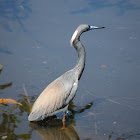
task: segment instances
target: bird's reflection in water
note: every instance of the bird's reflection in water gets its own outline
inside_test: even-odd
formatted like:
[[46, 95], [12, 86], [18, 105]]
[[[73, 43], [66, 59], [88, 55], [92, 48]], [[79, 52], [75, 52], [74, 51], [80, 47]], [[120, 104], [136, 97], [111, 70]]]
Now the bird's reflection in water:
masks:
[[75, 130], [71, 124], [67, 124], [66, 127], [67, 128], [62, 130], [61, 127], [62, 129], [62, 124], [61, 120], [56, 120], [52, 122], [54, 122], [54, 123], [50, 125], [50, 124], [46, 122], [47, 123], [40, 124], [34, 123], [30, 123], [30, 126], [45, 140], [78, 140], [80, 139], [78, 135]]
[[72, 101], [69, 107], [69, 111], [70, 109], [71, 114], [67, 116], [66, 123], [66, 129], [61, 130], [62, 126], [62, 121], [61, 119], [57, 119], [57, 117], [56, 116], [50, 117], [42, 121], [35, 122], [31, 122], [30, 125], [30, 127], [34, 130], [45, 140], [78, 140], [80, 139], [77, 133], [73, 127], [72, 124], [75, 124], [74, 116], [77, 114], [81, 113], [90, 108], [94, 104], [92, 103], [88, 103], [90, 104], [83, 106], [85, 107], [78, 107], [73, 105], [73, 103]]

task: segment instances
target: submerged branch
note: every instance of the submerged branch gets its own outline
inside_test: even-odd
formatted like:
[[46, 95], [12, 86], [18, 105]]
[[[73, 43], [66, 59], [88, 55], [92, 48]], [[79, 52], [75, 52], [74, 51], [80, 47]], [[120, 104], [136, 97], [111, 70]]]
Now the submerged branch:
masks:
[[23, 83], [23, 88], [25, 95], [26, 96], [29, 107], [29, 111], [31, 111], [31, 103], [26, 89], [24, 84]]

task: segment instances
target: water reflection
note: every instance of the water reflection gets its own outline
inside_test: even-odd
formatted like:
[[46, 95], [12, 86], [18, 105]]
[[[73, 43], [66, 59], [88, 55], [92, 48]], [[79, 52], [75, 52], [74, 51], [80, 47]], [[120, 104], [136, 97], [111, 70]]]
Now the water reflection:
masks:
[[[30, 127], [34, 130], [35, 130], [37, 134], [45, 140], [79, 140], [80, 138], [78, 134], [74, 128], [71, 121], [70, 123], [68, 119], [67, 122], [67, 126], [65, 130], [61, 130], [62, 126], [62, 123], [60, 119], [53, 119], [53, 120], [46, 122], [47, 121], [35, 123], [30, 123]], [[118, 137], [119, 134], [117, 134], [114, 132], [113, 132], [108, 136], [104, 136], [96, 135], [91, 138], [87, 138], [86, 140], [94, 139], [97, 140], [99, 139], [104, 140], [127, 140], [133, 138], [136, 140], [139, 139], [140, 134], [139, 133], [135, 134], [122, 134], [122, 135]]]
[[7, 54], [8, 55], [12, 55], [14, 53], [10, 51], [5, 49], [0, 48], [0, 53]]
[[[18, 96], [19, 99], [14, 99], [18, 102], [23, 104], [22, 107], [18, 105], [0, 104], [0, 138], [5, 135], [9, 140], [11, 135], [13, 139], [34, 139], [36, 133], [32, 127], [30, 127], [27, 118], [29, 111], [28, 104], [25, 96], [21, 94], [21, 88], [22, 83], [28, 84], [30, 91], [29, 95], [37, 94], [46, 85], [45, 83], [50, 81], [57, 75], [61, 73], [71, 65], [75, 63], [76, 58], [74, 59], [75, 54], [70, 53], [66, 51], [68, 44], [63, 45], [71, 36], [72, 31], [78, 24], [86, 22], [100, 24], [109, 27], [101, 33], [95, 33], [91, 36], [85, 35], [83, 42], [87, 47], [87, 54], [88, 60], [86, 69], [82, 79], [80, 89], [77, 94], [74, 102], [80, 104], [80, 98], [82, 103], [87, 105], [83, 107], [75, 106], [72, 102], [69, 109], [72, 111], [68, 116], [67, 121], [67, 127], [74, 127], [81, 139], [107, 139], [111, 140], [122, 139], [140, 139], [140, 135], [135, 135], [140, 132], [140, 125], [139, 121], [140, 115], [140, 109], [139, 86], [140, 82], [139, 73], [140, 69], [139, 48], [139, 17], [140, 2], [131, 0], [126, 1], [122, 0], [117, 1], [109, 0], [100, 0], [98, 1], [92, 0], [73, 1], [59, 2], [59, 6], [50, 1], [44, 1], [40, 3], [40, 1], [22, 0], [0, 0], [0, 22], [1, 32], [0, 55], [1, 64], [7, 68], [0, 72], [1, 76], [0, 91], [1, 98], [15, 98]], [[58, 122], [56, 126], [49, 125], [49, 129], [61, 128], [62, 122], [57, 120]], [[94, 102], [94, 107], [88, 109], [92, 103], [86, 104], [89, 100]], [[91, 95], [83, 95], [86, 90], [91, 91]], [[106, 64], [107, 68], [100, 68], [97, 67], [102, 64]], [[69, 58], [68, 62], [63, 60], [68, 54], [70, 59]], [[35, 96], [30, 96], [31, 102], [35, 101]], [[92, 94], [99, 95], [99, 98], [91, 97], [94, 95]], [[85, 38], [86, 36], [92, 43], [87, 42]], [[46, 65], [40, 65], [43, 61], [47, 62]], [[24, 61], [28, 58], [33, 61]], [[50, 39], [56, 38], [56, 42]], [[50, 67], [53, 69], [48, 69], [45, 67]], [[51, 11], [53, 6], [55, 10]], [[95, 47], [89, 47], [93, 45], [94, 43]], [[52, 75], [46, 74], [48, 73], [52, 73]], [[12, 82], [8, 80], [12, 78]], [[113, 130], [115, 132], [110, 135]], [[55, 30], [56, 34], [53, 33]], [[92, 41], [93, 38], [95, 42]]]
[[32, 122], [30, 123], [30, 127], [36, 131], [43, 139], [52, 140], [52, 139], [55, 140], [55, 139], [60, 140], [58, 139], [63, 140], [61, 139], [69, 140], [73, 139], [78, 140], [80, 139], [77, 133], [73, 127], [72, 124], [74, 125], [75, 123], [74, 116], [77, 114], [83, 113], [85, 110], [90, 109], [93, 105], [93, 103], [92, 102], [88, 104], [83, 107], [80, 107], [80, 108], [74, 105], [72, 101], [69, 106], [69, 109], [71, 113], [68, 116], [67, 114], [66, 121], [66, 129], [62, 130], [61, 127], [62, 129], [62, 120], [58, 119], [56, 116], [50, 117], [42, 121], [36, 122]]
[[[25, 116], [24, 112], [25, 113], [27, 114], [29, 113], [29, 109], [27, 100], [25, 96], [24, 95], [20, 95], [20, 99], [17, 101], [19, 102], [23, 105], [21, 106], [17, 104], [13, 105], [5, 104], [0, 104], [0, 140], [2, 137], [6, 137], [7, 140], [11, 139], [11, 137], [15, 140], [21, 138], [26, 139], [24, 138], [29, 139], [31, 134], [31, 130], [29, 130], [25, 133], [17, 134], [16, 133], [19, 128], [20, 123], [21, 124], [23, 125], [23, 121], [21, 117], [21, 116], [27, 117], [27, 115]], [[34, 99], [33, 97], [32, 99]]]
[[69, 13], [74, 14], [83, 14], [91, 12], [92, 10], [96, 11], [94, 10], [99, 10], [101, 9], [110, 7], [119, 8], [119, 13], [117, 14], [121, 15], [124, 14], [125, 11], [130, 10], [135, 10], [140, 9], [140, 5], [139, 2], [135, 1], [126, 1], [122, 0], [116, 1], [107, 0], [109, 1], [103, 0], [96, 1], [94, 0], [88, 0], [88, 4], [87, 6], [79, 7], [79, 9], [73, 10]]
[[1, 0], [0, 3], [0, 16], [6, 18], [14, 20], [18, 19], [17, 18], [17, 16], [21, 18], [25, 18], [29, 16], [29, 12], [31, 12], [31, 10], [29, 6], [29, 1], [19, 1], [15, 0], [11, 1], [8, 0], [4, 1], [6, 0]]
[[131, 139], [139, 140], [140, 133], [134, 134], [127, 134], [129, 135], [125, 134], [121, 134], [123, 135], [117, 138], [114, 138], [113, 134], [114, 136], [114, 132], [113, 132], [109, 135], [108, 140], [116, 139], [114, 140], [127, 140], [133, 138]]
[[12, 86], [13, 82], [10, 82], [2, 85], [0, 85], [0, 89], [4, 89], [8, 87]]
[[[11, 87], [13, 83], [14, 82], [10, 82], [8, 83], [7, 83], [0, 85], [0, 90], [2, 90], [8, 87]], [[1, 75], [2, 70], [1, 68], [0, 73]], [[1, 65], [1, 67], [2, 67], [2, 66]]]
[[14, 21], [18, 21], [19, 24], [23, 30], [24, 32], [24, 27], [21, 21], [23, 19], [25, 19], [29, 17], [29, 15], [31, 12], [32, 11], [30, 7], [30, 2], [29, 0], [27, 1], [22, 0], [20, 1], [15, 0], [11, 1], [7, 0], [1, 0], [0, 3], [0, 15], [1, 19], [4, 19], [0, 21], [2, 22], [0, 23], [1, 25], [6, 31], [11, 32], [12, 32], [12, 29], [9, 24], [5, 19], [8, 19], [9, 22], [9, 20]]
[[56, 121], [52, 121], [54, 122], [53, 125], [49, 125], [48, 123], [44, 123], [41, 125], [42, 124], [31, 123], [30, 126], [45, 140], [71, 140], [75, 139], [73, 140], [78, 140], [80, 139], [77, 133], [71, 124], [67, 124], [66, 129], [62, 130], [61, 131], [62, 126], [60, 125], [62, 124], [61, 120], [54, 120]]
[[15, 133], [19, 123], [21, 123], [21, 120], [17, 117], [18, 116], [12, 113], [12, 112], [8, 114], [7, 115], [7, 111], [6, 113], [2, 113], [0, 116], [0, 117], [2, 121], [0, 123], [0, 129], [1, 127], [0, 131], [1, 135], [0, 134], [1, 139], [3, 136], [6, 136], [7, 139], [11, 139], [9, 138], [13, 137], [11, 138], [15, 140], [19, 138], [23, 138], [27, 137], [30, 138], [31, 132], [29, 132], [26, 134], [20, 134], [18, 135]]
[[[69, 113], [66, 119], [66, 128], [65, 130], [61, 130], [62, 126], [62, 121], [55, 116], [51, 117], [39, 122], [35, 123], [30, 123], [29, 126], [31, 127], [28, 127], [28, 124], [27, 117], [29, 113], [29, 107], [26, 96], [22, 94], [20, 94], [19, 97], [20, 98], [17, 102], [21, 103], [23, 105], [21, 106], [17, 104], [13, 105], [5, 104], [0, 104], [1, 108], [0, 109], [0, 138], [4, 138], [9, 139], [12, 137], [12, 139], [16, 139], [15, 140], [20, 138], [25, 139], [31, 139], [32, 137], [32, 131], [34, 130], [44, 139], [79, 139], [79, 137], [72, 125], [75, 125], [75, 121], [74, 116], [77, 114], [83, 113], [86, 110], [91, 108], [93, 104], [92, 102], [82, 107], [78, 107], [73, 104], [73, 102], [70, 103], [69, 109], [71, 113]], [[27, 129], [24, 128], [24, 131], [27, 131], [25, 132], [23, 134], [21, 129], [20, 131], [19, 128], [23, 129], [19, 126], [21, 125], [23, 126], [27, 124]], [[35, 99], [35, 96], [31, 96], [30, 99], [32, 103]], [[19, 131], [17, 134], [18, 129]]]

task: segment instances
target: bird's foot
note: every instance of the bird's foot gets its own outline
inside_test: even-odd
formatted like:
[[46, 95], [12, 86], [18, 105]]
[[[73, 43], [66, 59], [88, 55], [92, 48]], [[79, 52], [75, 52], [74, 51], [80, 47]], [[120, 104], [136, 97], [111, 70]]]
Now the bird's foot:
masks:
[[62, 130], [66, 130], [67, 129], [64, 125], [61, 129]]
[[65, 117], [65, 115], [62, 120], [63, 124], [63, 127], [60, 129], [62, 130], [66, 129], [65, 124], [65, 120], [66, 122]]

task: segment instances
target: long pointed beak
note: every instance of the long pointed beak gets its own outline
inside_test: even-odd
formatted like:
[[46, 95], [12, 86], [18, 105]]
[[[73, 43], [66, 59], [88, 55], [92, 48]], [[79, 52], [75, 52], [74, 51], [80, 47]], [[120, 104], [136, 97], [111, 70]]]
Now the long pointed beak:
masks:
[[99, 27], [95, 26], [91, 26], [90, 25], [89, 30], [97, 29], [101, 29], [106, 27]]

